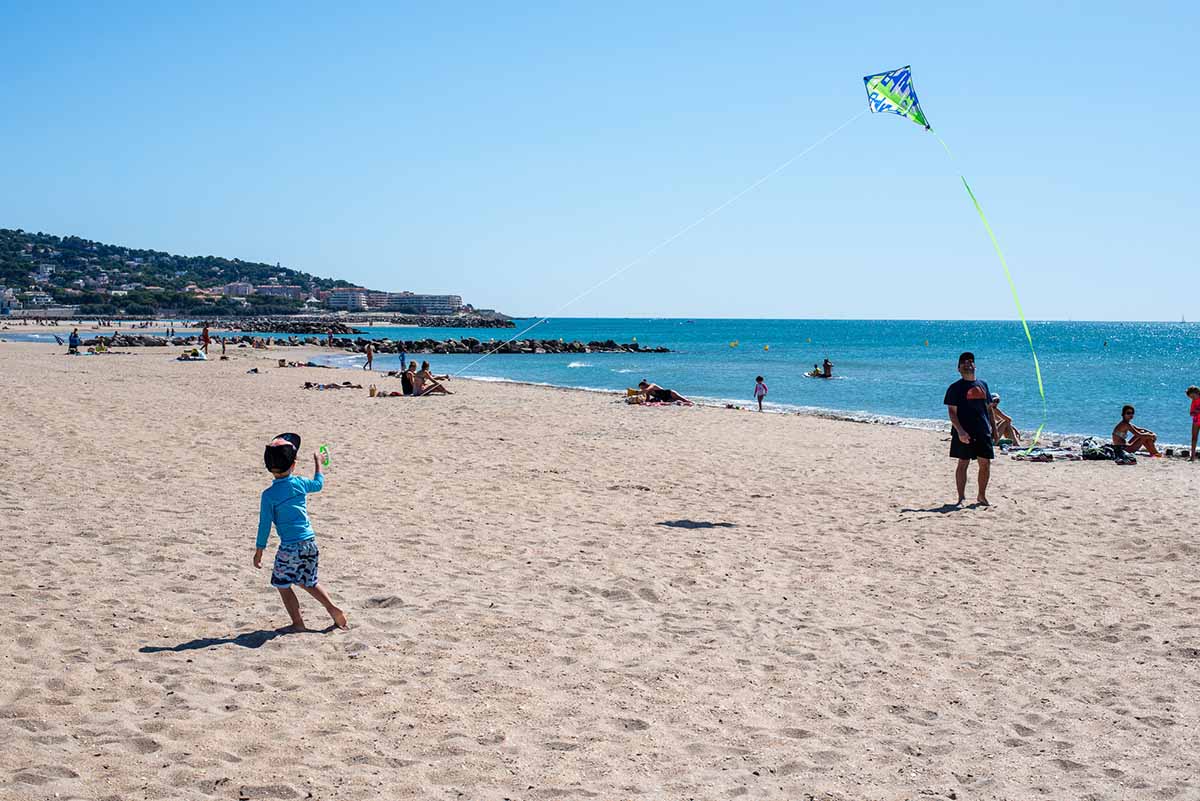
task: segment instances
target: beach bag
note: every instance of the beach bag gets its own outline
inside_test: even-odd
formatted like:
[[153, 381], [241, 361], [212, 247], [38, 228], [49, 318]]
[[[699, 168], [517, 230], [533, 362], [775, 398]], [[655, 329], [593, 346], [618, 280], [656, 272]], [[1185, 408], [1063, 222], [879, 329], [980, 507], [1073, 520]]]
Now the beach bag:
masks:
[[1111, 461], [1116, 459], [1118, 455], [1111, 443], [1103, 443], [1095, 437], [1089, 437], [1082, 442], [1081, 447], [1082, 458], [1085, 460], [1104, 460]]

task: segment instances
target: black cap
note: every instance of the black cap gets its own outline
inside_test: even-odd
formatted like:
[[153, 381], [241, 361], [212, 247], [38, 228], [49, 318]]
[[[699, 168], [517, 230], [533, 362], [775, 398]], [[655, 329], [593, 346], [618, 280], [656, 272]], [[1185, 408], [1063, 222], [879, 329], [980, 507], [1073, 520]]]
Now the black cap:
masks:
[[283, 433], [274, 438], [266, 447], [264, 453], [264, 462], [268, 470], [272, 472], [284, 472], [294, 464], [301, 442], [301, 437], [294, 433]]

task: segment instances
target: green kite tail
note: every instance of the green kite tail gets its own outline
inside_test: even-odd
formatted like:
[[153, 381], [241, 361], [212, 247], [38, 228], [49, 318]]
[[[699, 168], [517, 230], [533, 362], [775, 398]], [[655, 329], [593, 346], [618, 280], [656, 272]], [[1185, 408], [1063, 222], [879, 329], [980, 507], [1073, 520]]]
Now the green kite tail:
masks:
[[[1042, 406], [1042, 420], [1026, 453], [1035, 447], [1045, 427], [1047, 418], [1047, 404], [1043, 381], [1039, 362], [1029, 326], [1021, 305], [1012, 275], [998, 241], [982, 208], [964, 176], [960, 174], [960, 178], [986, 230], [1000, 261], [1032, 354]], [[952, 161], [954, 156], [941, 137], [934, 133], [935, 138], [940, 142]]]

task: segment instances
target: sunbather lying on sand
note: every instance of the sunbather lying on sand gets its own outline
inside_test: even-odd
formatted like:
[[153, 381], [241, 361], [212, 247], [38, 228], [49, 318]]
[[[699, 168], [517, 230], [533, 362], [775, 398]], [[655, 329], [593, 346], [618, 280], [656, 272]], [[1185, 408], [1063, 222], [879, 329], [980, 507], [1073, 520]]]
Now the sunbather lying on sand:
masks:
[[659, 385], [642, 380], [638, 385], [638, 390], [646, 402], [668, 403], [679, 402], [688, 405], [694, 405], [693, 402], [673, 390], [660, 387]]

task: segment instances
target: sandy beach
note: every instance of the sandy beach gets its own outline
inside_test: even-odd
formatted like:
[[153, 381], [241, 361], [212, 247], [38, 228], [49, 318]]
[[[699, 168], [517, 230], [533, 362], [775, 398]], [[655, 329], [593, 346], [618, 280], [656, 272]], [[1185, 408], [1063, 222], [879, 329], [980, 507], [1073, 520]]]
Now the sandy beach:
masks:
[[[301, 359], [304, 351], [231, 349], [229, 362], [176, 363], [177, 347], [73, 359], [52, 345], [0, 342], [0, 393], [5, 444], [0, 495], [0, 610], [9, 626], [0, 643], [0, 798], [7, 799], [717, 799], [1200, 799], [1200, 583], [1195, 464], [1145, 459], [1126, 469], [1110, 463], [994, 463], [990, 508], [950, 509], [954, 482], [944, 434], [799, 416], [697, 408], [628, 407], [612, 396], [523, 385], [452, 381], [453, 397], [369, 399], [367, 391], [305, 392], [303, 381], [399, 382], [358, 370], [276, 369], [276, 358]], [[321, 552], [321, 581], [350, 617], [351, 630], [279, 635], [287, 619], [268, 572], [251, 566], [266, 441], [283, 430], [301, 433], [307, 453], [328, 442], [333, 455], [325, 490], [308, 501]], [[310, 627], [329, 623], [307, 595], [300, 600]]]

